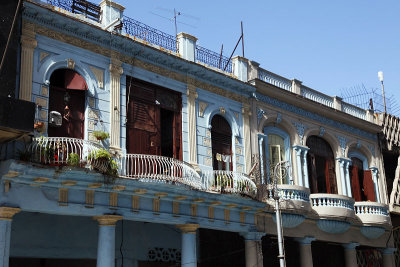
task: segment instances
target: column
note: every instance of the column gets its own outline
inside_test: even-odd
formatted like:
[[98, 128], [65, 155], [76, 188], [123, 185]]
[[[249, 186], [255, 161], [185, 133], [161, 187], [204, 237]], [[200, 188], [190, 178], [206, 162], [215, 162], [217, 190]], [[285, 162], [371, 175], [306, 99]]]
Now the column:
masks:
[[351, 160], [347, 158], [341, 157], [335, 159], [338, 161], [340, 168], [340, 177], [342, 190], [342, 194], [349, 197], [352, 197], [351, 183], [350, 181], [349, 168]]
[[352, 194], [351, 183], [349, 169], [351, 161], [351, 159], [347, 159], [345, 162], [345, 170], [344, 168], [345, 175], [345, 179], [347, 183], [347, 188], [348, 196], [352, 197]]
[[247, 233], [242, 233], [240, 234], [244, 237], [245, 245], [245, 249], [246, 267], [262, 267], [263, 265], [262, 243], [261, 237], [262, 238], [265, 234], [266, 233], [254, 232], [245, 232]]
[[180, 225], [176, 225], [176, 227], [180, 229], [182, 232], [181, 256], [181, 266], [188, 267], [196, 267], [197, 265], [196, 244], [196, 232], [200, 225], [196, 224], [182, 224]]
[[115, 230], [116, 222], [124, 217], [117, 215], [102, 215], [93, 217], [93, 219], [97, 220], [99, 224], [97, 256], [97, 267], [115, 267]]
[[307, 147], [303, 147], [303, 160], [302, 165], [304, 176], [304, 186], [308, 188], [309, 188], [309, 180], [308, 173], [307, 158], [307, 154], [309, 150], [309, 148]]
[[299, 95], [301, 94], [301, 90], [302, 82], [296, 79], [293, 79], [292, 82], [292, 92]]
[[397, 266], [395, 264], [394, 252], [398, 249], [396, 248], [386, 248], [381, 250], [383, 257], [383, 266], [386, 267], [393, 267]]
[[312, 253], [311, 242], [315, 240], [315, 238], [313, 237], [303, 237], [305, 238], [301, 238], [295, 239], [299, 242], [300, 250], [300, 266], [303, 267], [311, 267], [313, 266]]
[[251, 163], [251, 151], [250, 124], [250, 120], [251, 112], [250, 105], [246, 103], [243, 103], [242, 113], [243, 117], [244, 136], [243, 140], [244, 144], [245, 166], [246, 173], [250, 172], [251, 168], [252, 168]]
[[380, 196], [378, 181], [378, 176], [379, 172], [377, 167], [371, 167], [370, 169], [371, 171], [374, 184], [374, 188], [376, 197], [376, 202], [381, 203]]
[[110, 149], [116, 152], [121, 152], [120, 143], [120, 87], [120, 83], [121, 75], [123, 74], [123, 70], [121, 66], [122, 62], [113, 58], [109, 66], [110, 76]]
[[347, 197], [347, 190], [344, 171], [345, 166], [345, 163], [342, 158], [337, 158], [337, 160], [339, 164], [340, 171], [340, 175], [342, 191], [342, 195], [346, 195]]
[[196, 100], [198, 96], [195, 86], [189, 83], [187, 85], [187, 101], [188, 123], [188, 139], [189, 159], [189, 163], [191, 164], [197, 169], [198, 164], [197, 153], [197, 130], [196, 123], [197, 125], [196, 118]]
[[259, 150], [259, 154], [260, 160], [259, 159], [260, 169], [260, 179], [261, 184], [266, 184], [267, 181], [264, 180], [265, 176], [264, 163], [265, 157], [264, 159], [263, 149], [264, 141], [266, 136], [262, 134], [259, 134], [258, 137]]
[[349, 243], [347, 244], [343, 244], [345, 257], [345, 266], [348, 267], [358, 267], [357, 262], [357, 256], [356, 247], [359, 246], [359, 243]]
[[5, 207], [0, 207], [0, 267], [8, 267], [9, 265], [10, 242], [11, 234], [11, 229], [12, 217], [17, 213], [21, 211], [19, 208]]
[[182, 58], [187, 60], [190, 61], [195, 62], [196, 54], [196, 46], [197, 38], [189, 34], [182, 32], [178, 34], [177, 35], [178, 51]]
[[33, 56], [34, 50], [37, 46], [37, 42], [35, 39], [35, 35], [34, 28], [33, 24], [23, 23], [22, 33], [21, 38], [21, 61], [20, 80], [19, 97], [21, 100], [32, 101], [32, 85], [33, 63]]

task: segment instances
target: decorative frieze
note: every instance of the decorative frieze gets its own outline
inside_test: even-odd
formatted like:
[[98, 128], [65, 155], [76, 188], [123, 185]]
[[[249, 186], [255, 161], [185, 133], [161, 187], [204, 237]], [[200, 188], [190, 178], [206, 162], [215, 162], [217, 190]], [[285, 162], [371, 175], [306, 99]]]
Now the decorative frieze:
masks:
[[138, 211], [140, 208], [140, 196], [137, 196], [133, 195], [131, 199], [132, 201], [132, 211]]
[[68, 188], [59, 188], [59, 200], [58, 202], [59, 206], [67, 206], [68, 204]]
[[200, 101], [198, 102], [199, 108], [199, 112], [198, 110], [199, 117], [204, 117], [204, 114], [206, 107], [207, 109], [208, 103]]
[[102, 89], [104, 88], [104, 70], [91, 66], [89, 66], [90, 69], [96, 78], [98, 87]]
[[89, 208], [93, 208], [94, 204], [94, 199], [95, 191], [93, 190], [86, 190], [85, 193], [85, 207]]

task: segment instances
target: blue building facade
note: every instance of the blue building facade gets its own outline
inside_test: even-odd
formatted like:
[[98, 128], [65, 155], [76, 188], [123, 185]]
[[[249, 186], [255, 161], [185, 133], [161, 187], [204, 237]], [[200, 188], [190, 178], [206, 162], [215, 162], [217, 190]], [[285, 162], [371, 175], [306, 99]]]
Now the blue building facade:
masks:
[[[197, 45], [195, 37], [182, 32], [175, 38], [123, 15], [124, 7], [112, 1], [104, 0], [98, 5], [83, 1], [50, 1], [23, 1], [21, 54], [19, 99], [36, 102], [35, 130], [29, 140], [12, 143], [8, 159], [1, 162], [0, 223], [2, 266], [274, 266], [277, 262], [275, 238], [277, 233], [273, 194], [275, 182], [280, 201], [283, 233], [286, 240], [286, 258], [288, 266], [321, 266], [330, 258], [338, 266], [367, 266], [366, 253], [374, 254], [378, 265], [393, 266], [393, 244], [383, 164], [376, 137], [381, 128], [375, 123], [373, 114], [305, 87], [298, 80], [289, 80], [262, 69], [257, 63], [241, 57], [228, 59]], [[326, 249], [334, 251], [325, 257]], [[17, 155], [13, 153], [18, 147], [21, 152]]]

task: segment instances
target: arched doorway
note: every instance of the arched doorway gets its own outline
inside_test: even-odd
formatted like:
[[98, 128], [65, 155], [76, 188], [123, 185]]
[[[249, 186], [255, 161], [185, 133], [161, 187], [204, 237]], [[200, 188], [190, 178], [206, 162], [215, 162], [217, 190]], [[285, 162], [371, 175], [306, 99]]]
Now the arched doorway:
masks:
[[219, 115], [215, 115], [212, 119], [211, 124], [212, 128], [211, 129], [212, 149], [213, 161], [213, 170], [221, 170], [232, 171], [232, 133], [231, 128], [229, 124], [223, 116]]
[[49, 126], [48, 131], [48, 137], [71, 137], [80, 139], [84, 139], [84, 121], [85, 101], [86, 91], [88, 88], [84, 78], [75, 71], [67, 69], [58, 69], [51, 74], [50, 81], [49, 104], [49, 112], [56, 111], [60, 113], [62, 117], [62, 125], [59, 127]]
[[310, 189], [311, 193], [326, 193], [337, 194], [337, 185], [336, 181], [335, 168], [334, 155], [332, 150], [329, 144], [323, 139], [317, 136], [310, 136], [307, 140], [306, 144], [310, 149], [307, 156], [307, 162], [308, 168]]

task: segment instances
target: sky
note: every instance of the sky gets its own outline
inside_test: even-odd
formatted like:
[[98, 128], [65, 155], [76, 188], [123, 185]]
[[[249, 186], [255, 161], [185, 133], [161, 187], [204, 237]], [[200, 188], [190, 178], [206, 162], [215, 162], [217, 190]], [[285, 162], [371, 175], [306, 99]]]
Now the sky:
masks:
[[[199, 45], [220, 53], [222, 43], [224, 47], [224, 55], [229, 57], [240, 36], [240, 22], [243, 21], [244, 35], [245, 57], [260, 63], [260, 67], [290, 79], [295, 78], [302, 81], [304, 85], [329, 95], [347, 96], [360, 93], [362, 85], [368, 90], [375, 89], [381, 94], [381, 86], [377, 72], [383, 71], [386, 97], [394, 99], [400, 108], [400, 0], [337, 0], [333, 1], [319, 0], [292, 0], [236, 1], [216, 0], [191, 1], [173, 0], [166, 1], [154, 0], [139, 1], [135, 0], [113, 0], [126, 7], [123, 14], [167, 33], [175, 35], [174, 21], [167, 19], [173, 17], [173, 8], [182, 13], [178, 18], [178, 32], [185, 32], [197, 37]], [[393, 113], [400, 117], [400, 109], [396, 111], [396, 105], [392, 103]], [[241, 44], [234, 55], [242, 55]]]

